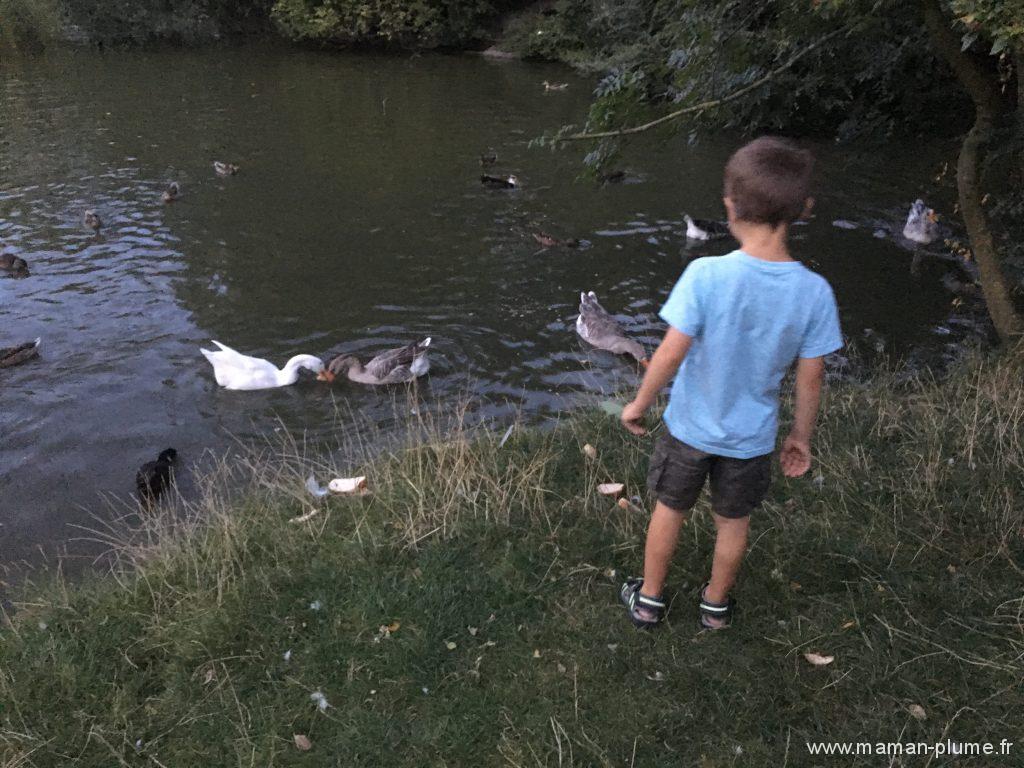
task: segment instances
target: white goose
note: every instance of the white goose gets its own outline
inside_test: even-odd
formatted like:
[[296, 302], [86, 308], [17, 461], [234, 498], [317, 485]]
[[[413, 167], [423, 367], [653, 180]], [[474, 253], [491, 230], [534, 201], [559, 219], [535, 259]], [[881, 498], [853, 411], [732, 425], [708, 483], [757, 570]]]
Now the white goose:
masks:
[[914, 242], [922, 244], [931, 244], [939, 235], [938, 218], [933, 209], [927, 207], [923, 200], [919, 199], [911, 206], [903, 231], [904, 237]]
[[292, 357], [280, 371], [269, 361], [243, 355], [215, 340], [211, 342], [218, 347], [220, 351], [200, 350], [214, 368], [215, 379], [220, 386], [230, 390], [259, 390], [287, 386], [295, 383], [298, 379], [300, 369], [306, 369], [318, 374], [324, 370], [323, 360], [311, 355], [299, 355]]

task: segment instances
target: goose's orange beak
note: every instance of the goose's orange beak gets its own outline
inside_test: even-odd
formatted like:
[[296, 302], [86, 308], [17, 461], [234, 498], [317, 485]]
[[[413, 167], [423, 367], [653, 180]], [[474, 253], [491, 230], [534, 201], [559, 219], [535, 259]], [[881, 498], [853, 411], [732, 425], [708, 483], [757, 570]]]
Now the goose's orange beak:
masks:
[[927, 217], [929, 221], [934, 223], [938, 221], [938, 216], [934, 211], [930, 211], [927, 216]]
[[326, 382], [330, 383], [335, 380], [335, 374], [328, 370], [329, 369], [325, 369], [317, 374], [317, 380]]

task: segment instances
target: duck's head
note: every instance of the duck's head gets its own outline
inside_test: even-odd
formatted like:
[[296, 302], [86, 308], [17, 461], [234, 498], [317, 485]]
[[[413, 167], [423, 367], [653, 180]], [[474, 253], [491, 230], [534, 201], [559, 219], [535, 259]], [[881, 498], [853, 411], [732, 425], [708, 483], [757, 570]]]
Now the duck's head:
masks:
[[922, 199], [917, 199], [913, 204], [908, 215], [907, 224], [920, 223], [926, 221], [935, 222], [937, 217], [933, 209], [929, 208]]
[[174, 464], [177, 459], [177, 451], [173, 448], [168, 448], [160, 453], [157, 460], [159, 463]]
[[360, 365], [358, 359], [353, 356], [347, 355], [335, 357], [318, 373], [317, 379], [320, 381], [333, 382], [337, 376], [343, 375], [352, 367]]
[[516, 175], [511, 174], [508, 175], [506, 180], [509, 185], [513, 187], [519, 187], [519, 181]]
[[324, 364], [322, 360], [316, 356], [305, 354], [301, 354], [293, 357], [286, 362], [284, 370], [305, 369], [310, 371], [316, 374], [320, 374], [324, 369]]
[[938, 236], [938, 217], [933, 209], [929, 208], [922, 200], [918, 199], [913, 204], [908, 215], [904, 229], [904, 236], [916, 242], [928, 243]]

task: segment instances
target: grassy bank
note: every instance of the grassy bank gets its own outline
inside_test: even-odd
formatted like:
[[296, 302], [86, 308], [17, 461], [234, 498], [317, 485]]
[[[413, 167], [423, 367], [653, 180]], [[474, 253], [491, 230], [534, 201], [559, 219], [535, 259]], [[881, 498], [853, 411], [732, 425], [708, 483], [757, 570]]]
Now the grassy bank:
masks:
[[[310, 463], [295, 456], [240, 461], [223, 471], [249, 480], [250, 493], [232, 497], [223, 474], [210, 480], [204, 497], [177, 517], [153, 512], [122, 547], [120, 568], [81, 584], [29, 584], [12, 621], [0, 631], [0, 766], [675, 766], [890, 765], [888, 759], [809, 758], [805, 741], [997, 741], [1019, 737], [1024, 723], [1024, 547], [1024, 390], [1021, 365], [1003, 361], [973, 365], [941, 384], [880, 378], [867, 384], [835, 387], [828, 395], [812, 478], [777, 483], [753, 530], [736, 625], [725, 633], [698, 633], [692, 594], [706, 573], [712, 535], [705, 505], [684, 533], [672, 578], [675, 591], [668, 627], [641, 634], [628, 625], [615, 599], [616, 584], [640, 565], [644, 518], [595, 495], [595, 483], [618, 479], [640, 493], [650, 442], [630, 437], [600, 411], [575, 416], [553, 431], [519, 430], [507, 441], [457, 430], [445, 440], [427, 438], [367, 465], [373, 495], [332, 501], [305, 522], [289, 522], [311, 509], [300, 488]], [[808, 650], [836, 656], [831, 666], [813, 667], [802, 656]], [[904, 758], [891, 765], [950, 764], [942, 759]], [[1021, 765], [1023, 744], [1015, 756], [974, 765]], [[319, 476], [358, 469], [316, 465]], [[581, 454], [585, 442], [598, 447], [596, 461]], [[310, 750], [296, 748], [295, 734], [309, 738]], [[318, 691], [329, 705], [321, 711], [310, 696]]]

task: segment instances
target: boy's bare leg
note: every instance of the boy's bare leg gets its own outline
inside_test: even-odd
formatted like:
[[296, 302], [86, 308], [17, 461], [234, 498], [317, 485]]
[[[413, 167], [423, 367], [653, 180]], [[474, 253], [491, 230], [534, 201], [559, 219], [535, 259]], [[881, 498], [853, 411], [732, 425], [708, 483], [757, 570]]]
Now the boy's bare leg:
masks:
[[649, 526], [645, 548], [644, 569], [644, 581], [641, 593], [650, 597], [660, 597], [665, 583], [680, 531], [686, 520], [685, 513], [672, 509], [659, 500], [654, 509]]
[[[725, 602], [735, 582], [740, 567], [746, 553], [750, 517], [730, 518], [713, 515], [717, 531], [710, 581], [704, 596], [709, 602], [720, 603]], [[712, 625], [725, 624], [724, 620], [709, 616], [705, 619]]]

